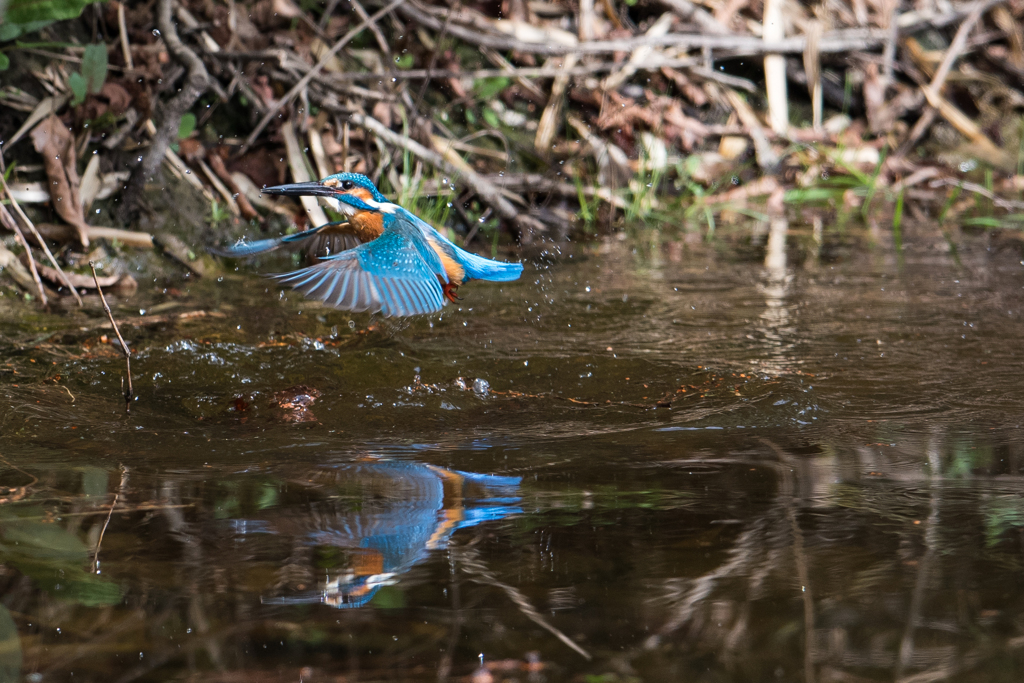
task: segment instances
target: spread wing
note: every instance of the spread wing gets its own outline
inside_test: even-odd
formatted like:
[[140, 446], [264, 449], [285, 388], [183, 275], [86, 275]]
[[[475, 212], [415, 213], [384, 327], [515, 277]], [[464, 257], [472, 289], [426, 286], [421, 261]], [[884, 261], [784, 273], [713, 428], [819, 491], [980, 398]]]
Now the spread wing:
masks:
[[386, 316], [407, 316], [437, 312], [445, 303], [438, 276], [443, 274], [443, 268], [436, 256], [430, 261], [431, 252], [425, 255], [416, 240], [395, 231], [386, 231], [380, 238], [352, 249], [330, 256], [318, 264], [298, 271], [273, 277], [312, 298], [318, 299], [337, 308], [354, 311], [380, 312]]
[[313, 237], [317, 237], [308, 250], [313, 255], [332, 254], [357, 247], [363, 242], [353, 234], [341, 232], [347, 224], [343, 221], [326, 224], [295, 234], [249, 242], [240, 242], [227, 247], [213, 247], [208, 250], [215, 255], [230, 258], [241, 258], [274, 250], [280, 247], [303, 242]]

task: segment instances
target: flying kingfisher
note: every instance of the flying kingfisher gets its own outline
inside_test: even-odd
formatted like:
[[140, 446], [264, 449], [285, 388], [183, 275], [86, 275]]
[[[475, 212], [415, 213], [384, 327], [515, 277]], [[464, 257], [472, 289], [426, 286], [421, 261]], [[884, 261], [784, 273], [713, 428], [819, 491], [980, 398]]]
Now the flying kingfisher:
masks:
[[520, 263], [500, 262], [480, 257], [459, 248], [426, 222], [386, 199], [366, 176], [354, 173], [338, 173], [317, 181], [262, 188], [263, 193], [293, 196], [319, 196], [335, 200], [347, 220], [323, 225], [297, 234], [238, 245], [216, 251], [220, 255], [238, 257], [268, 251], [284, 244], [334, 234], [342, 238], [343, 250], [325, 257], [316, 265], [273, 277], [310, 297], [319, 299], [337, 308], [355, 311], [381, 312], [384, 316], [408, 316], [437, 312], [449, 301], [455, 302], [457, 289], [469, 280], [510, 281], [518, 279], [523, 269]]

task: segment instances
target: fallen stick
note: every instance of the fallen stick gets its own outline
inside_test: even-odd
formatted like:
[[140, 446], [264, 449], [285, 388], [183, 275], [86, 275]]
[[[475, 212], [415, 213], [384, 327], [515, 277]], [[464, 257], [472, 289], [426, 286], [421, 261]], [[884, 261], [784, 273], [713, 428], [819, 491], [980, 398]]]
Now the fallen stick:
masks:
[[[969, 14], [964, 20], [947, 50], [930, 83], [920, 87], [930, 106], [915, 125], [900, 149], [901, 154], [909, 151], [913, 146], [927, 131], [933, 122], [937, 111], [941, 113], [941, 92], [954, 63], [964, 50], [969, 34], [984, 12], [993, 6], [1000, 4], [1001, 0], [980, 0], [973, 5]], [[950, 123], [956, 126], [955, 122], [951, 120]]]
[[[596, 187], [583, 187], [579, 188], [567, 182], [554, 179], [541, 174], [514, 174], [483, 176], [488, 180], [495, 183], [502, 183], [503, 194], [512, 191], [527, 191], [552, 194], [567, 197], [577, 197], [581, 194], [589, 198], [596, 198], [620, 209], [624, 209], [628, 205], [622, 197], [611, 192], [608, 188]], [[445, 191], [437, 180], [428, 180], [421, 184], [418, 195], [423, 196], [437, 196]]]
[[543, 231], [543, 226], [535, 219], [519, 212], [511, 202], [502, 195], [501, 189], [483, 176], [468, 168], [461, 169], [447, 160], [439, 153], [429, 149], [409, 137], [393, 132], [374, 117], [356, 113], [351, 115], [350, 120], [353, 124], [363, 127], [388, 143], [406, 150], [446, 173], [461, 177], [464, 182], [473, 189], [482, 201], [492, 207], [500, 217], [517, 225], [521, 230], [521, 241], [525, 243], [530, 241], [533, 235]]
[[31, 291], [35, 285], [31, 275], [23, 266], [16, 255], [0, 243], [0, 269], [11, 275], [15, 282], [27, 291]]
[[[356, 81], [425, 80], [455, 78], [470, 78], [475, 79], [499, 77], [520, 78], [552, 78], [560, 76], [582, 76], [617, 70], [622, 65], [611, 62], [603, 62], [564, 70], [554, 67], [523, 67], [484, 69], [461, 71], [434, 68], [385, 71], [380, 73], [370, 72], [357, 72], [331, 73], [318, 76], [314, 80], [328, 87]], [[672, 58], [652, 57], [649, 63], [641, 66], [642, 70], [655, 70], [664, 67], [671, 68], [694, 67], [701, 63], [698, 59], [690, 57]], [[258, 60], [269, 59], [277, 59], [277, 54], [274, 50], [263, 52], [247, 52], [219, 53], [210, 56], [221, 59], [242, 58]], [[368, 93], [358, 93], [366, 97]]]
[[[778, 135], [784, 135], [789, 128], [789, 117], [785, 58], [781, 53], [768, 52], [764, 58], [764, 72], [769, 124], [771, 129]], [[763, 40], [770, 43], [784, 40], [784, 27], [783, 0], [765, 0], [763, 14]], [[758, 163], [764, 168], [762, 161], [758, 152]], [[806, 40], [802, 52], [806, 51]], [[744, 115], [740, 114], [741, 121]], [[755, 149], [757, 143], [755, 137]]]
[[124, 3], [118, 1], [117, 8], [117, 18], [119, 30], [119, 39], [123, 57], [128, 71], [134, 70], [134, 66], [129, 42]]
[[10, 223], [6, 226], [14, 231], [17, 239], [24, 249], [28, 257], [29, 266], [32, 278], [37, 288], [38, 293], [43, 306], [47, 306], [48, 302], [44, 288], [37, 269], [35, 261], [31, 253], [31, 249], [20, 228], [7, 211], [5, 209], [0, 215], [0, 219], [4, 216], [10, 219]]
[[780, 160], [771, 147], [764, 130], [749, 104], [732, 89], [724, 88], [724, 94], [754, 143], [756, 161], [762, 170], [769, 171], [774, 170]]
[[699, 7], [688, 0], [660, 0], [661, 4], [669, 8], [679, 17], [685, 21], [692, 21], [697, 24], [708, 33], [719, 35], [729, 35], [731, 31], [703, 8]]
[[134, 218], [143, 194], [145, 183], [156, 174], [172, 139], [176, 139], [182, 115], [189, 110], [210, 85], [211, 79], [202, 61], [195, 52], [181, 41], [172, 18], [172, 0], [159, 0], [156, 11], [158, 28], [163, 42], [176, 61], [185, 67], [187, 75], [176, 96], [168, 102], [161, 105], [162, 115], [160, 125], [153, 137], [150, 147], [141, 163], [133, 169], [132, 175], [124, 191], [119, 212], [123, 220]]
[[[100, 278], [99, 285], [109, 288], [117, 286], [124, 289], [118, 285], [123, 282], [123, 286], [134, 290], [138, 285], [130, 275], [114, 275]], [[62, 279], [60, 274], [54, 269], [37, 262], [36, 266], [41, 277], [54, 284], [67, 284]], [[74, 274], [67, 275], [71, 285], [78, 289], [91, 289], [95, 287], [95, 281], [90, 276]], [[23, 264], [27, 264], [27, 254], [22, 253], [21, 260]]]
[[[548, 155], [551, 144], [560, 122], [564, 95], [571, 79], [567, 74], [576, 63], [576, 55], [567, 55], [560, 60], [562, 64], [561, 73], [553, 79], [549, 98], [540, 118], [533, 146], [544, 156]], [[553, 60], [558, 58], [548, 58]]]
[[964, 190], [981, 195], [992, 201], [994, 205], [1007, 210], [1014, 210], [1019, 211], [1024, 209], [1024, 201], [1007, 200], [999, 197], [986, 188], [978, 184], [964, 181], [960, 181], [950, 178], [941, 178], [931, 181], [928, 185], [932, 188], [936, 188], [946, 186], [958, 187]]
[[[153, 248], [153, 238], [151, 234], [138, 231], [131, 231], [107, 227], [88, 226], [86, 233], [90, 240], [104, 239], [119, 242], [127, 246], [142, 248]], [[71, 226], [44, 223], [37, 226], [37, 230], [46, 238], [57, 241], [67, 241], [75, 238], [76, 234]]]
[[[694, 75], [704, 79], [713, 81], [734, 88], [742, 89], [752, 93], [757, 93], [759, 89], [751, 80], [745, 78], [727, 74], [707, 68], [703, 66], [696, 65], [686, 67], [687, 71]], [[653, 69], [656, 64], [649, 67], [644, 68]]]
[[751, 197], [770, 195], [781, 187], [774, 176], [764, 176], [752, 182], [717, 194], [704, 197], [700, 200], [703, 205], [712, 205], [738, 203], [742, 204]]
[[[149, 327], [169, 323], [188, 322], [209, 317], [210, 318], [222, 319], [228, 317], [225, 313], [218, 311], [210, 311], [198, 310], [172, 314], [163, 314], [144, 316], [128, 319], [123, 322], [134, 328]], [[110, 329], [114, 328], [110, 322], [96, 324], [91, 327], [87, 326], [78, 327], [79, 331], [86, 332], [93, 330]]]
[[[591, 54], [622, 52], [631, 53], [641, 46], [664, 47], [672, 46], [687, 49], [707, 48], [727, 53], [731, 56], [751, 56], [775, 53], [802, 53], [806, 45], [806, 37], [798, 36], [767, 42], [756, 36], [694, 34], [671, 33], [664, 36], [649, 37], [645, 36], [627, 39], [581, 42], [575, 45], [527, 42], [501, 34], [491, 34], [452, 23], [447, 29], [450, 34], [468, 43], [503, 50], [514, 50], [526, 53], [555, 55], [568, 53]], [[819, 47], [820, 52], [830, 53], [872, 49], [883, 46], [889, 35], [888, 29], [858, 29], [833, 31], [823, 34]], [[429, 29], [439, 31], [443, 22], [408, 3], [398, 11]]]
[[[601, 84], [601, 88], [606, 91], [616, 90], [643, 66], [652, 60], [655, 48], [649, 45], [642, 45], [635, 49], [626, 63], [606, 78]], [[667, 34], [674, 19], [674, 14], [666, 12], [654, 22], [644, 35], [652, 40]]]
[[[31, 221], [21, 208], [7, 184], [1, 173], [0, 176], [0, 181], [5, 192], [8, 196], [14, 209], [29, 228], [30, 231], [36, 239], [46, 255], [53, 267], [67, 286], [81, 308], [83, 305], [83, 301], [68, 277], [55, 259], [48, 246], [42, 238], [33, 222]], [[76, 233], [80, 230], [76, 228]]]
[[394, 0], [348, 32], [340, 39], [325, 53], [321, 57], [317, 64], [296, 83], [284, 96], [274, 102], [247, 138], [237, 153], [240, 156], [245, 153], [283, 106], [288, 105], [335, 56], [340, 50], [366, 28], [403, 3], [406, 0]]
[[[308, 182], [312, 180], [307, 170], [305, 157], [296, 134], [292, 121], [283, 122], [280, 130], [286, 147], [286, 155], [293, 182], [297, 183]], [[323, 209], [319, 204], [316, 196], [301, 196], [300, 201], [312, 228], [323, 225], [329, 221]]]
[[[126, 405], [126, 413], [130, 412], [130, 405], [133, 395], [133, 391], [131, 375], [130, 360], [131, 351], [124, 340], [114, 319], [99, 282], [94, 264], [91, 260], [89, 264], [92, 271], [93, 278], [104, 309], [119, 341], [121, 345], [121, 349], [125, 357], [127, 372], [127, 389], [124, 394]], [[122, 378], [122, 389], [124, 386], [124, 381]]]

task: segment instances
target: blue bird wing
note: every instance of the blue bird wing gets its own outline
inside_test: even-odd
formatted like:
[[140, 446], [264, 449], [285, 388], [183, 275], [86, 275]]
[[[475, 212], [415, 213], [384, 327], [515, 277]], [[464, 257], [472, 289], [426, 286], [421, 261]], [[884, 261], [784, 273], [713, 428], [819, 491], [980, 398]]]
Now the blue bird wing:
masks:
[[346, 223], [344, 222], [332, 222], [308, 230], [285, 236], [248, 242], [240, 242], [228, 247], [213, 247], [209, 249], [210, 253], [218, 256], [230, 258], [241, 258], [271, 251], [283, 246], [304, 242], [312, 237], [319, 237], [315, 251], [319, 253], [326, 247], [330, 254], [354, 248], [363, 243], [356, 235], [335, 232], [330, 229]]
[[414, 224], [421, 231], [425, 238], [438, 244], [452, 258], [461, 264], [465, 270], [465, 276], [464, 280], [511, 281], [518, 279], [523, 271], [523, 264], [502, 262], [484, 258], [471, 253], [457, 246], [445, 237], [430, 224], [404, 209], [398, 209], [405, 219]]
[[332, 306], [345, 310], [379, 312], [386, 316], [409, 316], [440, 311], [445, 303], [439, 277], [446, 279], [441, 261], [420, 236], [411, 237], [400, 227], [388, 229], [377, 239], [324, 259], [321, 263], [298, 271], [273, 277], [312, 298], [319, 299]]

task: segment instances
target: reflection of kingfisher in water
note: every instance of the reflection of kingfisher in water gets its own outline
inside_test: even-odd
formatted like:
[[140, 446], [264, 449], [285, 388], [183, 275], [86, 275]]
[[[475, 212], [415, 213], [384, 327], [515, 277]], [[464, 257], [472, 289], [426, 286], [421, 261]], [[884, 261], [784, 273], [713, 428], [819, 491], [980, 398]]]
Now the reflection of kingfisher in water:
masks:
[[266, 600], [272, 604], [321, 602], [337, 607], [358, 607], [367, 603], [380, 587], [396, 583], [398, 576], [426, 558], [431, 550], [443, 549], [456, 530], [519, 513], [518, 486], [522, 478], [466, 473], [413, 462], [385, 461], [364, 461], [322, 470], [316, 476], [317, 483], [329, 485], [342, 495], [338, 502], [316, 504], [307, 543], [320, 548], [334, 548], [344, 552], [348, 559], [317, 593]]
[[500, 262], [480, 257], [459, 248], [426, 222], [386, 199], [365, 175], [341, 172], [318, 181], [263, 188], [263, 193], [293, 196], [318, 196], [334, 200], [347, 219], [281, 238], [263, 240], [214, 251], [223, 256], [248, 256], [316, 236], [336, 235], [343, 250], [328, 256], [316, 265], [276, 277], [308, 296], [345, 310], [379, 312], [386, 316], [408, 316], [440, 311], [446, 300], [454, 302], [457, 289], [469, 280], [510, 281], [518, 279], [522, 271], [522, 264]]

